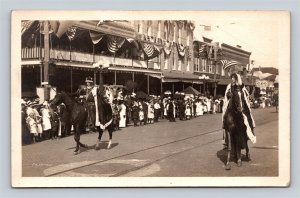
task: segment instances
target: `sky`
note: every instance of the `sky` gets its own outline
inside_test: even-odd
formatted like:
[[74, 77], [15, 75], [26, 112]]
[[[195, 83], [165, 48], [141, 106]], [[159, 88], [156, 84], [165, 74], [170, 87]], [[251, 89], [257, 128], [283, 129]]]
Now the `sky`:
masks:
[[[254, 67], [272, 67], [279, 68], [280, 64], [278, 60], [279, 50], [280, 34], [281, 29], [279, 21], [282, 19], [282, 15], [277, 15], [271, 12], [265, 13], [255, 13], [257, 12], [243, 13], [240, 12], [236, 14], [228, 13], [213, 13], [215, 14], [206, 13], [206, 16], [200, 17], [195, 23], [194, 35], [196, 40], [202, 41], [203, 36], [211, 39], [215, 42], [225, 43], [234, 46], [238, 45], [242, 46], [242, 49], [251, 52], [250, 60], [254, 60]], [[211, 30], [208, 30], [203, 26], [210, 26]]]

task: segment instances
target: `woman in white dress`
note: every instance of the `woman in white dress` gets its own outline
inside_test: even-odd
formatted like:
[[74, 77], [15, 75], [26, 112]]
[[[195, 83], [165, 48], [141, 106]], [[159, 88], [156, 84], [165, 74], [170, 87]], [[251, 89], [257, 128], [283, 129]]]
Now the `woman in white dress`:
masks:
[[120, 118], [119, 127], [122, 128], [126, 127], [126, 106], [124, 105], [124, 101], [121, 101], [120, 110]]
[[151, 101], [151, 102], [148, 106], [148, 123], [153, 123], [154, 117], [154, 108], [153, 101]]
[[39, 111], [41, 111], [42, 119], [42, 123], [43, 133], [46, 139], [51, 138], [53, 139], [55, 137], [50, 137], [51, 135], [51, 124], [50, 117], [51, 119], [50, 112], [47, 101], [46, 100], [43, 104], [43, 108]]

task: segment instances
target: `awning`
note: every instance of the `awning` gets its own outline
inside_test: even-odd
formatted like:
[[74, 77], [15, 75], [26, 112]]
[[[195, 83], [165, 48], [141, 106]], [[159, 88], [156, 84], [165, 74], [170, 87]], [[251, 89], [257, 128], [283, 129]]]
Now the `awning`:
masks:
[[[229, 78], [220, 78], [222, 79], [217, 79], [218, 83], [218, 85], [227, 85], [231, 83], [231, 79]], [[253, 84], [251, 80], [252, 79], [244, 78], [242, 80], [244, 85], [248, 86], [252, 86]]]
[[203, 82], [203, 80], [200, 80], [198, 75], [193, 74], [189, 73], [179, 72], [163, 72], [162, 75], [163, 75], [162, 82], [180, 82], [193, 83], [202, 84]]

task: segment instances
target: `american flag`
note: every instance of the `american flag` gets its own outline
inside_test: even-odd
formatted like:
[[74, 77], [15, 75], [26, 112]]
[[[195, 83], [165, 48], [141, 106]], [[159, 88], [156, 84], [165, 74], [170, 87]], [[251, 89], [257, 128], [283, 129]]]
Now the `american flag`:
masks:
[[125, 39], [123, 38], [118, 37], [114, 36], [108, 36], [107, 46], [108, 50], [112, 53], [116, 53], [122, 46], [125, 41]]
[[199, 49], [199, 54], [202, 54], [205, 50], [205, 46], [207, 45], [203, 44], [202, 44]]
[[66, 33], [70, 41], [74, 40], [76, 33], [77, 28], [73, 26], [71, 27], [69, 27]]
[[229, 60], [223, 60], [219, 61], [222, 63], [223, 70], [225, 70], [231, 67], [239, 64], [239, 62], [233, 60], [227, 61]]
[[144, 43], [142, 44], [144, 52], [147, 58], [145, 59], [150, 59], [154, 58], [158, 56], [160, 51], [156, 46], [151, 44]]

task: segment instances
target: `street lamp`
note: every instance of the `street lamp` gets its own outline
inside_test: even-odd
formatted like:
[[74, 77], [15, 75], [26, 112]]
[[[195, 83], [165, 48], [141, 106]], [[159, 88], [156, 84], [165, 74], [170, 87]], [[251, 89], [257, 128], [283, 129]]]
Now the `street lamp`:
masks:
[[107, 62], [101, 59], [99, 61], [93, 64], [93, 66], [95, 69], [96, 74], [98, 70], [99, 72], [99, 86], [102, 86], [103, 84], [103, 70], [104, 70], [108, 69], [110, 64]]

